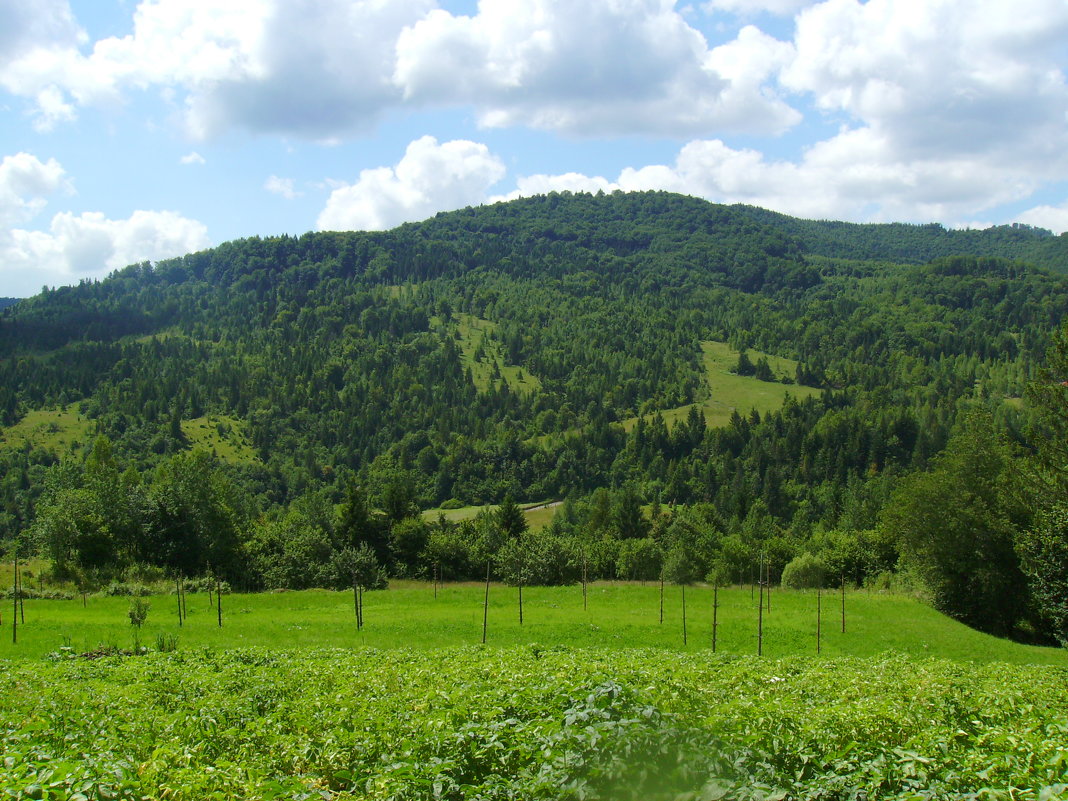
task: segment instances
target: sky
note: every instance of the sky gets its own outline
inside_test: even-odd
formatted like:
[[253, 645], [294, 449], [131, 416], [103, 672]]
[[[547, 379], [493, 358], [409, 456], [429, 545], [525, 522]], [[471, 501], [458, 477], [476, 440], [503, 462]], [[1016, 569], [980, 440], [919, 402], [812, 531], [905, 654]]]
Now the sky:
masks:
[[54, 286], [101, 278], [117, 268], [196, 251], [236, 238], [322, 230], [382, 230], [448, 210], [550, 191], [670, 190], [725, 203], [750, 203], [801, 217], [869, 222], [936, 222], [964, 228], [1017, 222], [1068, 231], [1068, 1], [1050, 0], [490, 0], [0, 0], [0, 296], [25, 297]]

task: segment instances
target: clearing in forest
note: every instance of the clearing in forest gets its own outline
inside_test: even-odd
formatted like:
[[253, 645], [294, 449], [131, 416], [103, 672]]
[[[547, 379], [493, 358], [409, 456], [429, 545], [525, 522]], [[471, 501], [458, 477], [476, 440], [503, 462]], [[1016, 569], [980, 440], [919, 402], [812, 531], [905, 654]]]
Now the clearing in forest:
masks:
[[[744, 416], [754, 409], [762, 415], [781, 408], [787, 395], [799, 400], [821, 394], [821, 389], [795, 384], [763, 381], [751, 376], [741, 376], [731, 371], [738, 365], [739, 353], [726, 343], [711, 340], [701, 342], [708, 396], [697, 403], [659, 412], [669, 428], [686, 419], [691, 408], [695, 406], [702, 412], [709, 427], [725, 427], [734, 411]], [[797, 361], [750, 349], [747, 354], [754, 364], [762, 358], [766, 359], [776, 378], [793, 378], [797, 367]], [[623, 421], [624, 428], [629, 431], [636, 425], [639, 418], [635, 417]], [[642, 415], [648, 423], [653, 415]]]

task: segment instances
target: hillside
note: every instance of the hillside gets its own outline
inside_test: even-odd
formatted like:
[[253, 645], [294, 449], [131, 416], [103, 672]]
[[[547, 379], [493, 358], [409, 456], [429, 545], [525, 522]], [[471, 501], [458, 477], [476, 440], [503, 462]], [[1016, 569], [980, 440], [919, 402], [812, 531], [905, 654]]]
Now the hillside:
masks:
[[[644, 536], [657, 521], [627, 515], [636, 505], [706, 504], [701, 525], [715, 529], [726, 570], [747, 571], [759, 548], [773, 550], [776, 572], [805, 548], [825, 549], [829, 533], [872, 531], [900, 478], [928, 468], [960, 422], [980, 410], [1021, 454], [1038, 448], [1023, 394], [1068, 308], [1068, 284], [1060, 275], [1012, 259], [1048, 246], [1043, 262], [1058, 269], [1054, 238], [1028, 228], [994, 233], [807, 222], [663, 192], [599, 196], [558, 194], [454, 212], [379, 233], [323, 233], [244, 240], [157, 264], [132, 266], [101, 282], [53, 290], [21, 302], [0, 315], [0, 452], [4, 535], [49, 540], [37, 509], [84, 485], [83, 469], [142, 476], [142, 491], [161, 505], [183, 486], [196, 448], [212, 454], [235, 537], [267, 564], [301, 563], [336, 546], [332, 513], [357, 485], [372, 516], [381, 515], [380, 555], [401, 572], [424, 572], [427, 532], [395, 528], [419, 509], [572, 498], [551, 528], [556, 537]], [[896, 544], [844, 558], [856, 581], [897, 567]], [[153, 559], [163, 546], [112, 542], [126, 560]], [[601, 558], [604, 576], [627, 570], [618, 554]], [[207, 549], [182, 569], [221, 564]], [[84, 456], [100, 436], [108, 445], [81, 468]], [[453, 574], [478, 571], [456, 555]], [[294, 567], [284, 582], [313, 582]]]
[[798, 241], [806, 254], [835, 258], [885, 261], [917, 264], [940, 258], [963, 255], [985, 255], [1023, 261], [1061, 273], [1068, 272], [1068, 235], [1055, 236], [1048, 230], [1022, 224], [994, 226], [984, 229], [947, 229], [939, 224], [861, 224], [822, 220], [804, 220], [750, 206], [737, 207], [760, 223], [775, 227]]

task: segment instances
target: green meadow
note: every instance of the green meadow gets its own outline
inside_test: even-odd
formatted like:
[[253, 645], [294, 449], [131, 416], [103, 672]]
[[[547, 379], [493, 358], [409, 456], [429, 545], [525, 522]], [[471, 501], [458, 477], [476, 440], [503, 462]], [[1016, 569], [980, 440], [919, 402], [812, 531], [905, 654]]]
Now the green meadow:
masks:
[[[707, 397], [695, 403], [661, 412], [668, 427], [686, 419], [692, 406], [696, 406], [710, 427], [725, 427], [735, 411], [744, 416], [754, 409], [762, 415], [781, 407], [787, 394], [796, 399], [800, 399], [819, 394], [821, 390], [801, 385], [762, 381], [750, 376], [741, 376], [732, 372], [738, 362], [739, 353], [724, 342], [702, 340], [701, 344], [707, 391]], [[754, 363], [761, 358], [766, 358], [774, 374], [778, 377], [793, 378], [797, 361], [750, 349], [748, 353]], [[636, 417], [623, 421], [624, 428], [629, 431], [638, 423]]]
[[[204, 592], [186, 595], [187, 620], [179, 627], [176, 595], [151, 595], [148, 618], [139, 633], [128, 621], [129, 598], [89, 596], [85, 601], [26, 600], [25, 623], [18, 627], [18, 644], [11, 644], [11, 600], [1, 609], [0, 658], [37, 659], [65, 647], [78, 654], [104, 647], [130, 649], [137, 635], [142, 644], [154, 650], [158, 638], [177, 636], [179, 648], [401, 648], [432, 649], [481, 644], [485, 586], [477, 583], [444, 584], [436, 590], [429, 583], [393, 581], [389, 590], [364, 593], [365, 628], [357, 631], [351, 592], [311, 591], [223, 595], [222, 627], [213, 600]], [[702, 585], [686, 590], [686, 628], [683, 632], [682, 587], [666, 585], [660, 622], [660, 584], [598, 582], [588, 585], [584, 608], [582, 587], [528, 587], [523, 590], [523, 624], [518, 623], [518, 589], [494, 583], [490, 587], [486, 644], [496, 647], [651, 648], [679, 652], [703, 652], [712, 650], [713, 589]], [[821, 607], [820, 657], [868, 657], [890, 651], [922, 657], [1068, 666], [1068, 651], [1017, 644], [974, 631], [907, 597], [851, 591], [845, 597], [845, 633], [842, 629], [841, 594], [773, 590], [763, 612], [763, 656], [775, 658], [816, 655], [817, 604]], [[754, 656], [758, 649], [758, 595], [749, 587], [730, 587], [718, 591], [716, 651]]]
[[[540, 501], [520, 505], [529, 530], [537, 531], [551, 524], [560, 502], [550, 501]], [[441, 515], [451, 522], [459, 522], [475, 519], [482, 511], [491, 512], [497, 509], [498, 505], [485, 505], [483, 506], [467, 506], [449, 509], [434, 509], [424, 510], [421, 514], [422, 518], [430, 522], [436, 522]]]
[[0, 428], [0, 448], [15, 450], [40, 448], [53, 454], [60, 455], [87, 443], [89, 439], [90, 420], [78, 411], [77, 406], [68, 406], [60, 408], [33, 410], [29, 411], [15, 424], [6, 428]]
[[[541, 390], [541, 382], [537, 377], [518, 366], [507, 363], [503, 347], [493, 334], [498, 326], [495, 322], [459, 312], [455, 324], [451, 324], [446, 328], [456, 339], [461, 352], [461, 364], [465, 369], [469, 369], [476, 388], [482, 392], [486, 392], [495, 380], [505, 382], [512, 392], [529, 394]], [[440, 318], [435, 317], [432, 323], [440, 329], [443, 325]]]

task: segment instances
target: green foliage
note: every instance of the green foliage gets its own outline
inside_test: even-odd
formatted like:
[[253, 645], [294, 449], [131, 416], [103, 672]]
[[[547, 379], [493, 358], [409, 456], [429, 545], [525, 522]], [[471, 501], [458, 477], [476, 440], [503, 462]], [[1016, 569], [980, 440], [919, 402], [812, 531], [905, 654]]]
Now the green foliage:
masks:
[[1017, 511], [1006, 492], [1007, 476], [1012, 463], [1006, 446], [999, 438], [987, 416], [971, 416], [952, 438], [930, 472], [913, 474], [901, 483], [892, 502], [883, 510], [882, 529], [898, 537], [903, 564], [920, 576], [937, 608], [975, 627], [1008, 634], [1022, 614], [1027, 594], [1014, 547]]
[[421, 559], [426, 549], [429, 539], [429, 526], [419, 517], [409, 517], [393, 525], [390, 534], [390, 547], [392, 555], [394, 568], [393, 573], [399, 576], [414, 575], [421, 570]]
[[356, 548], [346, 546], [333, 555], [331, 565], [337, 578], [337, 584], [373, 590], [386, 588], [388, 584], [385, 569], [378, 561], [373, 549], [366, 543], [362, 543]]
[[379, 562], [384, 564], [389, 562], [389, 523], [378, 515], [372, 513], [363, 490], [354, 482], [348, 486], [344, 503], [341, 508], [336, 528], [337, 541], [347, 547], [356, 548], [365, 543], [370, 546]]
[[677, 539], [670, 546], [664, 555], [661, 573], [664, 580], [677, 584], [684, 585], [691, 584], [701, 579], [707, 571], [707, 567], [702, 560], [690, 541], [683, 539]]
[[145, 623], [151, 605], [148, 601], [141, 597], [137, 597], [130, 601], [128, 615], [131, 624], [139, 629]]
[[239, 574], [238, 550], [242, 539], [239, 494], [205, 452], [179, 453], [163, 463], [149, 485], [143, 482], [140, 475], [131, 469], [121, 472], [112, 454], [111, 442], [100, 436], [83, 464], [67, 462], [54, 472], [34, 524], [33, 535], [51, 559], [58, 576], [70, 576], [83, 585], [118, 576], [138, 561], [191, 575], [204, 572], [209, 564], [230, 578]]
[[13, 796], [132, 798], [162, 794], [175, 798], [297, 798], [325, 794], [373, 799], [672, 799], [683, 797], [748, 799], [1063, 798], [1068, 791], [1064, 779], [1067, 696], [1061, 672], [1034, 668], [883, 657], [838, 660], [830, 672], [822, 661], [678, 655], [667, 661], [651, 652], [520, 648], [490, 651], [470, 648], [434, 653], [374, 651], [375, 670], [367, 670], [368, 651], [324, 650], [302, 653], [198, 650], [11, 666], [0, 708], [1, 788]]
[[618, 495], [613, 512], [613, 519], [616, 535], [622, 539], [636, 539], [646, 537], [650, 529], [650, 525], [642, 512], [642, 503], [636, 489], [633, 485], [627, 484]]
[[788, 562], [782, 573], [781, 580], [782, 586], [791, 589], [814, 589], [826, 586], [826, 582], [828, 573], [826, 565], [817, 557], [810, 553], [806, 552]]
[[1068, 507], [1058, 504], [1041, 512], [1033, 526], [1018, 535], [1017, 544], [1023, 570], [1028, 577], [1031, 597], [1040, 618], [1045, 624], [1045, 630], [1052, 634], [1063, 647], [1068, 647]]
[[497, 510], [495, 514], [495, 522], [505, 539], [519, 541], [528, 528], [525, 516], [510, 494]]
[[156, 650], [161, 653], [170, 653], [176, 651], [178, 646], [178, 635], [158, 634], [156, 640]]
[[651, 581], [657, 579], [661, 574], [663, 554], [659, 544], [654, 539], [646, 537], [638, 539], [628, 539], [619, 543], [616, 559], [615, 572], [616, 576], [624, 580]]

